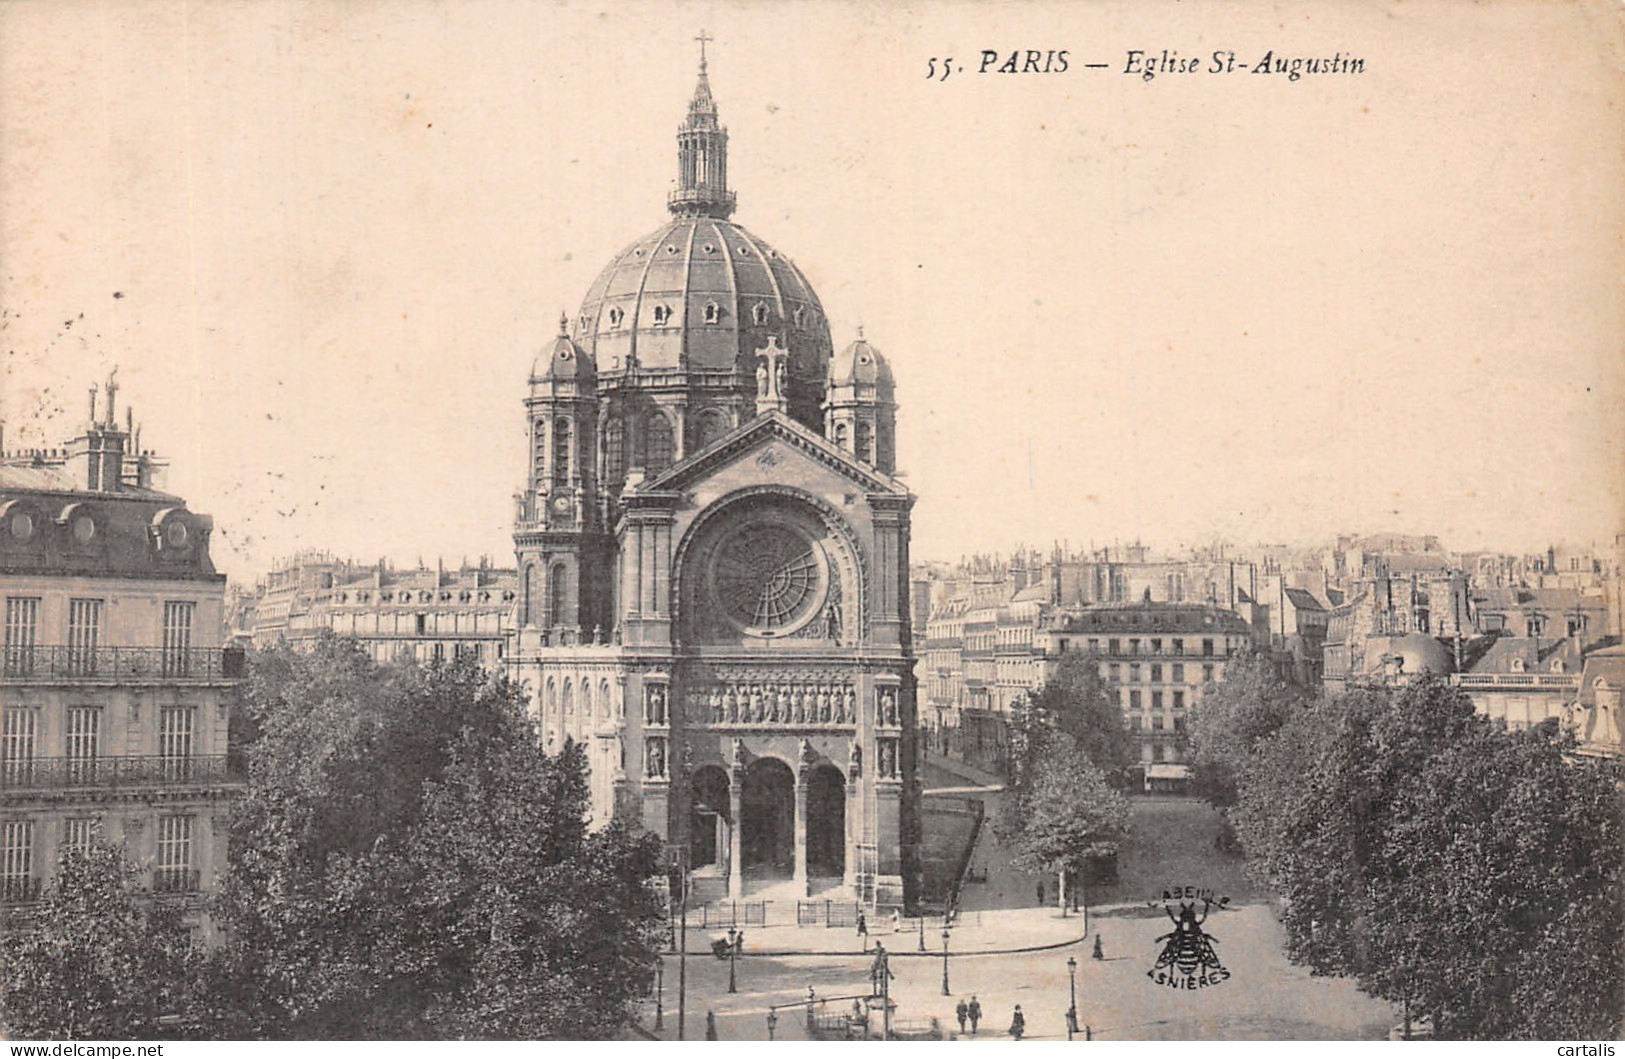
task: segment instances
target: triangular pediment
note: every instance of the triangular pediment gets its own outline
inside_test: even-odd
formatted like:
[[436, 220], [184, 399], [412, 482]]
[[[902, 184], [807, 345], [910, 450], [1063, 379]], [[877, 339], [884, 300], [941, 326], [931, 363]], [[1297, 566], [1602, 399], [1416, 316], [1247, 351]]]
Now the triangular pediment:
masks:
[[729, 466], [756, 450], [767, 450], [777, 444], [798, 452], [859, 486], [867, 493], [908, 497], [909, 491], [898, 479], [858, 460], [850, 453], [781, 412], [771, 411], [758, 416], [673, 465], [660, 474], [643, 482], [638, 488], [640, 492], [680, 492], [724, 467]]

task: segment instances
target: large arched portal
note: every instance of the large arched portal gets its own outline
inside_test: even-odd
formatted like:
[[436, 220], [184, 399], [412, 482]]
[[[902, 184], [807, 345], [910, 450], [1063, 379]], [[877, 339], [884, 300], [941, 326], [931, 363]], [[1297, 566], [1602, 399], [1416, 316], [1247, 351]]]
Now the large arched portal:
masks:
[[807, 803], [807, 858], [809, 875], [813, 877], [841, 877], [845, 869], [846, 790], [845, 779], [838, 768], [825, 764], [813, 769], [808, 782]]
[[750, 764], [745, 775], [742, 803], [742, 868], [755, 876], [789, 877], [794, 873], [795, 843], [795, 778], [789, 766], [774, 758], [760, 758]]
[[731, 827], [729, 779], [725, 771], [718, 766], [703, 766], [693, 773], [690, 788], [690, 864], [695, 870], [713, 866], [725, 873]]

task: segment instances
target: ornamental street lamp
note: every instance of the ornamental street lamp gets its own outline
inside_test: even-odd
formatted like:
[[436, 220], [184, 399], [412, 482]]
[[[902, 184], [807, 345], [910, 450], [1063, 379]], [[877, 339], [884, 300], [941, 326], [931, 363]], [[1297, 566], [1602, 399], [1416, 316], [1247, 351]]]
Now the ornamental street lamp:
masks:
[[655, 1024], [656, 1031], [664, 1029], [663, 1012], [663, 959], [659, 959], [657, 963], [657, 1004]]
[[943, 950], [943, 967], [942, 996], [950, 996], [949, 971], [949, 947], [950, 931], [945, 928], [942, 932]]
[[1070, 981], [1070, 1004], [1067, 1015], [1068, 1041], [1072, 1040], [1077, 1025], [1076, 984], [1076, 972], [1077, 964], [1076, 957], [1069, 957], [1067, 963]]
[[742, 935], [736, 926], [730, 926], [728, 931], [729, 945], [729, 977], [728, 992], [732, 994], [737, 992], [735, 961]]

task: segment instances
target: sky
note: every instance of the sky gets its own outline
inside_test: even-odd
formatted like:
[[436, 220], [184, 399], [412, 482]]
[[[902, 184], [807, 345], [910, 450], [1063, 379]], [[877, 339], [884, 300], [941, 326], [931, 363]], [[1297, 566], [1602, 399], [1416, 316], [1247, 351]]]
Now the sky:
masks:
[[[114, 366], [149, 446], [172, 460], [167, 486], [216, 519], [216, 565], [246, 579], [301, 547], [408, 563], [488, 556], [511, 563], [512, 498], [526, 471], [523, 399], [531, 360], [617, 250], [660, 225], [703, 26], [743, 224], [799, 264], [820, 295], [839, 347], [863, 329], [892, 362], [898, 382], [898, 463], [915, 494], [913, 555], [924, 560], [1066, 542], [1310, 541], [1377, 529], [1440, 535], [1449, 547], [1519, 550], [1609, 541], [1622, 527], [1625, 277], [1625, 46], [1617, 13], [1606, 3], [1381, 3], [639, 4], [372, 2], [12, 2], [0, 7], [0, 401], [7, 447], [59, 444], [82, 428], [89, 388]], [[1359, 56], [1363, 73], [1301, 77], [1205, 72], [1213, 51], [1233, 51], [1241, 64], [1272, 56]], [[1068, 51], [1067, 72], [975, 73], [984, 51]], [[1203, 59], [1198, 73], [1125, 74], [1131, 49]], [[928, 60], [946, 58], [961, 69], [933, 81]]]

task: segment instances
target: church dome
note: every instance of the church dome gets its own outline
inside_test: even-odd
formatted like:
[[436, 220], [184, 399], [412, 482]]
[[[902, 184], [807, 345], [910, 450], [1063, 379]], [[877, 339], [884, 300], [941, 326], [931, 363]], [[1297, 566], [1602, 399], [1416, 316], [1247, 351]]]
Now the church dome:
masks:
[[590, 357], [585, 355], [567, 334], [567, 319], [560, 318], [560, 333], [551, 344], [539, 352], [534, 360], [531, 372], [532, 383], [571, 380], [590, 385], [595, 375], [595, 369]]
[[1389, 638], [1385, 649], [1379, 654], [1382, 659], [1397, 666], [1397, 676], [1415, 677], [1427, 674], [1443, 675], [1453, 672], [1454, 664], [1450, 652], [1436, 639], [1421, 632], [1412, 632], [1401, 636]]
[[884, 389], [892, 389], [894, 382], [889, 364], [879, 350], [862, 338], [860, 328], [860, 337], [832, 359], [830, 367], [830, 382], [832, 386], [877, 386]]
[[790, 353], [790, 373], [797, 378], [823, 380], [832, 349], [829, 327], [818, 297], [802, 272], [784, 255], [739, 225], [722, 217], [681, 214], [616, 254], [589, 289], [570, 331], [576, 343], [605, 375], [623, 372], [634, 358], [639, 369], [684, 368], [688, 370], [739, 371], [753, 378], [757, 354], [775, 334]]

